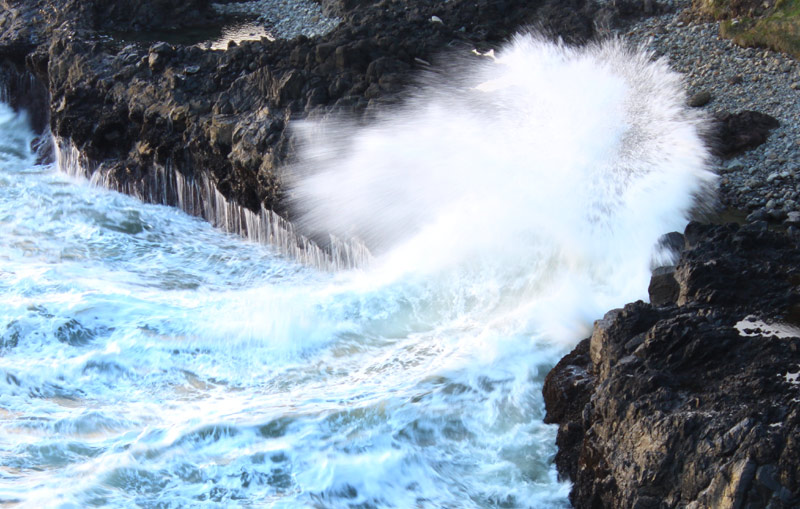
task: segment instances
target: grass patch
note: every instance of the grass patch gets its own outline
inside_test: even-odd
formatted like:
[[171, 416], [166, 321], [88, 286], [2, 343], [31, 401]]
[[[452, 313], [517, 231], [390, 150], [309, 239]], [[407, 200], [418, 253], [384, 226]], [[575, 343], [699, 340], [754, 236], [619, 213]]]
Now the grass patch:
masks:
[[695, 13], [703, 17], [719, 20], [731, 19], [744, 16], [754, 18], [759, 18], [772, 11], [781, 0], [693, 0], [692, 9]]
[[778, 0], [774, 7], [759, 17], [744, 16], [722, 21], [720, 25], [720, 32], [723, 37], [731, 38], [736, 44], [746, 47], [764, 47], [783, 52], [791, 55], [796, 58], [800, 58], [800, 0]]
[[716, 19], [723, 19], [731, 16], [730, 4], [730, 0], [693, 0], [693, 9], [696, 13]]

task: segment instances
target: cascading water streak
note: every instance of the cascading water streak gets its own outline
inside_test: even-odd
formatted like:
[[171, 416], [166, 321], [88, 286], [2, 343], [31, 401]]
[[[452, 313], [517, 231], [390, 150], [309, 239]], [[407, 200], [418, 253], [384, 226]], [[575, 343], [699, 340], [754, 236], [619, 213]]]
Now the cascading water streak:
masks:
[[204, 219], [222, 230], [240, 235], [251, 241], [269, 245], [281, 253], [294, 259], [303, 264], [325, 270], [341, 270], [368, 266], [373, 256], [364, 245], [355, 240], [347, 241], [329, 235], [327, 251], [296, 231], [293, 225], [272, 211], [262, 207], [258, 212], [254, 212], [224, 197], [204, 173], [193, 179], [188, 179], [179, 171], [170, 167], [155, 166], [142, 181], [120, 181], [112, 177], [102, 166], [94, 168], [73, 144], [62, 140], [52, 140], [56, 155], [55, 159], [61, 171], [71, 176], [88, 178], [92, 184], [134, 196], [145, 202], [175, 206], [187, 213]]
[[[103, 189], [101, 168], [94, 183], [34, 163], [26, 118], [0, 103], [0, 493], [0, 503], [50, 507], [567, 507], [568, 483], [558, 480], [553, 467], [555, 429], [543, 423], [542, 381], [550, 368], [605, 310], [645, 296], [657, 237], [681, 226], [715, 178], [705, 168], [706, 152], [698, 138], [703, 122], [685, 110], [680, 80], [661, 63], [613, 42], [578, 50], [522, 35], [496, 56], [472, 61], [470, 70], [432, 77], [407, 104], [360, 128], [343, 121], [303, 125], [301, 134], [311, 137], [290, 181], [303, 231], [363, 239], [378, 254], [367, 269], [330, 272], [284, 247], [260, 245], [268, 228], [215, 194], [214, 186], [184, 182], [168, 168], [157, 169], [141, 200]], [[257, 242], [246, 242], [165, 204], [180, 196], [181, 208]], [[83, 175], [88, 167], [62, 145], [61, 167]]]

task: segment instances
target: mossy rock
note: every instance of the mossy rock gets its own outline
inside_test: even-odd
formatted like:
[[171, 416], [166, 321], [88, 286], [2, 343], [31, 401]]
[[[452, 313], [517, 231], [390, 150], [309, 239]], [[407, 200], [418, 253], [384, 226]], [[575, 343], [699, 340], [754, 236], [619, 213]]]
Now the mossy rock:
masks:
[[736, 44], [746, 47], [763, 47], [786, 53], [800, 59], [800, 0], [773, 0], [766, 2], [755, 0], [694, 0], [693, 5], [694, 10], [701, 15], [720, 20], [720, 34], [733, 40]]
[[742, 18], [723, 21], [720, 26], [721, 35], [733, 39], [736, 44], [747, 47], [765, 47], [792, 55], [796, 58], [800, 58], [800, 0], [779, 0], [776, 4], [774, 10], [762, 18]]

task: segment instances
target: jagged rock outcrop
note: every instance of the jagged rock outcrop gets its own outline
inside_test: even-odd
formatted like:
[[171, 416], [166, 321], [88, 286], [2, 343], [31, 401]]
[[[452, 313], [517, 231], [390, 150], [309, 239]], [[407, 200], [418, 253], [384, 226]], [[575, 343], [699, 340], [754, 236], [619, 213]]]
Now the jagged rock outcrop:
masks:
[[[218, 52], [197, 46], [125, 41], [107, 35], [108, 31], [161, 29], [215, 22], [208, 0], [179, 1], [171, 0], [125, 1], [89, 0], [1, 0], [5, 10], [0, 19], [0, 60], [11, 60], [33, 72], [48, 89], [51, 132], [78, 148], [91, 167], [102, 165], [108, 179], [124, 190], [138, 187], [156, 167], [168, 166], [190, 178], [201, 172], [225, 197], [255, 211], [263, 207], [287, 214], [281, 171], [292, 153], [291, 124], [297, 118], [339, 111], [358, 116], [399, 99], [414, 73], [446, 59], [449, 51], [493, 48], [523, 26], [532, 25], [571, 41], [582, 41], [595, 33], [597, 15], [615, 21], [646, 12], [634, 2], [619, 2], [619, 6], [599, 5], [590, 0], [534, 0], [428, 2], [421, 0], [327, 0], [322, 3], [326, 12], [340, 16], [342, 23], [327, 36], [309, 39], [247, 41]], [[647, 13], [657, 12], [651, 2]]]
[[548, 422], [559, 424], [557, 466], [561, 475], [573, 481], [571, 500], [577, 508], [665, 508], [669, 507], [788, 508], [800, 505], [800, 360], [800, 329], [795, 324], [800, 306], [800, 257], [796, 236], [766, 230], [766, 224], [707, 226], [691, 223], [685, 233], [687, 248], [675, 270], [656, 275], [660, 278], [674, 276], [674, 300], [662, 297], [660, 306], [639, 302], [609, 312], [596, 323], [591, 337], [583, 341], [548, 374], [544, 389]]

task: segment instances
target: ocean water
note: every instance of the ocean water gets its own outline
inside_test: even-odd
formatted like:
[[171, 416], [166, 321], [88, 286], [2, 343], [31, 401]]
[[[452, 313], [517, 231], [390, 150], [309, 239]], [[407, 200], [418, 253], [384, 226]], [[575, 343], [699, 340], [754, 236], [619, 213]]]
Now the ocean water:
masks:
[[521, 35], [504, 51], [445, 81], [432, 77], [407, 104], [365, 127], [338, 120], [303, 125], [306, 146], [291, 183], [302, 228], [360, 238], [374, 249], [373, 263], [358, 269], [329, 271], [302, 264], [273, 248], [227, 234], [172, 207], [148, 204], [67, 174], [56, 165], [36, 165], [29, 147], [33, 137], [25, 116], [0, 103], [0, 505], [10, 507], [220, 507], [409, 508], [568, 507], [569, 483], [558, 480], [553, 465], [556, 427], [545, 425], [541, 387], [546, 374], [606, 310], [646, 296], [649, 271], [669, 257], [655, 248], [659, 235], [682, 227], [713, 177], [705, 168], [706, 153], [697, 135], [703, 123], [684, 109], [680, 79], [660, 64], [615, 42], [579, 51]]

